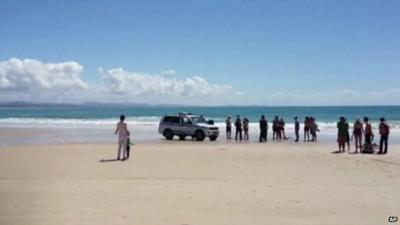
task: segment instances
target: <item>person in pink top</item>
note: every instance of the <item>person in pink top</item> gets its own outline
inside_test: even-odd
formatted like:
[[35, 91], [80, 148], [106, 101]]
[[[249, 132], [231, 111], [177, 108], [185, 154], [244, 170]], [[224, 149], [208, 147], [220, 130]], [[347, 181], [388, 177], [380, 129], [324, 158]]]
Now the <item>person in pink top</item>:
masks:
[[122, 160], [126, 160], [125, 159], [127, 156], [127, 143], [129, 135], [129, 132], [127, 128], [127, 124], [124, 122], [125, 118], [125, 115], [120, 115], [120, 120], [117, 124], [116, 126], [115, 135], [119, 134], [118, 135], [118, 151], [117, 160], [120, 160], [121, 152], [122, 154]]

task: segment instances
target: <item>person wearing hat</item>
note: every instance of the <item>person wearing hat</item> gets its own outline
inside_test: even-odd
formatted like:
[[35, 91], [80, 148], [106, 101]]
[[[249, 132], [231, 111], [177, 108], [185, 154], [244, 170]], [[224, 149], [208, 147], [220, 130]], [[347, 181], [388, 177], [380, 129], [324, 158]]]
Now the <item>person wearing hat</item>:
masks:
[[294, 121], [295, 119], [294, 123], [295, 135], [296, 137], [295, 142], [298, 142], [299, 140], [299, 136], [300, 124], [298, 120], [298, 119], [297, 115], [295, 118], [294, 116]]

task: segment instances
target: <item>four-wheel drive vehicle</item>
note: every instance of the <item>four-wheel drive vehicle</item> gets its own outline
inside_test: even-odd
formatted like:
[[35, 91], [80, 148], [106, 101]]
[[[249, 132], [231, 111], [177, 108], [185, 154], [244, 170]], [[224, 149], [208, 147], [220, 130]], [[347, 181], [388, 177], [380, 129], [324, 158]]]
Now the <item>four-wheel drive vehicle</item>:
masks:
[[203, 141], [207, 137], [212, 141], [216, 140], [219, 134], [219, 131], [217, 126], [212, 125], [212, 122], [206, 120], [201, 116], [194, 115], [187, 113], [181, 113], [178, 115], [169, 115], [162, 117], [162, 118], [159, 124], [159, 133], [163, 135], [167, 140], [172, 140], [175, 135], [179, 137], [182, 141], [187, 137], [185, 136], [190, 136], [198, 141]]

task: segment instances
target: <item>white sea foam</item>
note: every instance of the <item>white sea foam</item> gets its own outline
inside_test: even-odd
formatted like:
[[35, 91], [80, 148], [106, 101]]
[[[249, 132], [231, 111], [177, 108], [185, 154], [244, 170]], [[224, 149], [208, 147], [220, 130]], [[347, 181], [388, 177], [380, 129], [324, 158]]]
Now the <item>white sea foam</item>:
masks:
[[[58, 118], [18, 118], [13, 117], [9, 118], [0, 118], [0, 127], [32, 128], [83, 128], [106, 129], [114, 128], [116, 123], [118, 122], [118, 118], [94, 119], [80, 119]], [[128, 124], [145, 129], [146, 127], [153, 129], [157, 127], [160, 119], [160, 117], [152, 116], [154, 117], [128, 117], [126, 121]], [[322, 134], [323, 133], [334, 133], [337, 131], [336, 122], [332, 121], [333, 122], [318, 122], [318, 126]], [[400, 132], [400, 121], [391, 121], [390, 123], [392, 132]], [[286, 123], [285, 130], [294, 130], [294, 123]], [[258, 130], [258, 123], [250, 123], [250, 129], [254, 130]], [[214, 124], [224, 130], [225, 123], [221, 122], [217, 122]], [[378, 123], [373, 121], [372, 125], [374, 129], [378, 129]], [[219, 118], [215, 118], [215, 121], [224, 121]], [[270, 130], [273, 124], [269, 123], [269, 128]], [[300, 129], [304, 129], [302, 123]], [[350, 124], [351, 129], [352, 124]]]

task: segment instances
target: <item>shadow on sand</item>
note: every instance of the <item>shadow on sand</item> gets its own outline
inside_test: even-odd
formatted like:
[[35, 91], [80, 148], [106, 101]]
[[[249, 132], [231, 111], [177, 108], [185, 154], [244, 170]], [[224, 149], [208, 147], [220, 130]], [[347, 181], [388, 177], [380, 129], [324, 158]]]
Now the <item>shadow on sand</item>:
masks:
[[344, 152], [337, 150], [334, 151], [330, 153], [333, 154], [339, 154], [344, 153]]
[[111, 162], [120, 161], [118, 159], [102, 159], [98, 161], [101, 163]]

